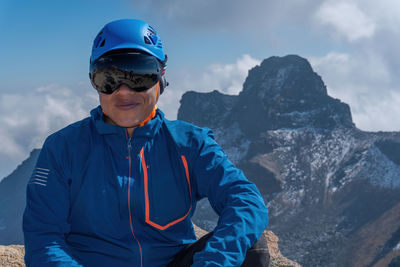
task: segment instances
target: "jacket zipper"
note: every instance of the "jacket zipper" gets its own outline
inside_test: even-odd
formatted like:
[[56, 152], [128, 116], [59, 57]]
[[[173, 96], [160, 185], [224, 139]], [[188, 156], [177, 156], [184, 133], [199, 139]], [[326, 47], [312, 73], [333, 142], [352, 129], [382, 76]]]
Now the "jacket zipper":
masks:
[[139, 247], [140, 253], [140, 257], [141, 267], [143, 266], [142, 257], [142, 249], [139, 241], [136, 237], [133, 230], [132, 218], [131, 214], [130, 201], [130, 191], [131, 185], [130, 187], [131, 175], [131, 151], [132, 147], [131, 142], [132, 137], [128, 137], [128, 132], [126, 128], [126, 131], [127, 144], [128, 152], [129, 169], [128, 184], [128, 204], [129, 214], [130, 226], [132, 235], [136, 241]]
[[128, 152], [130, 157], [130, 153], [132, 146], [131, 145], [131, 141], [132, 137], [129, 137], [127, 142]]

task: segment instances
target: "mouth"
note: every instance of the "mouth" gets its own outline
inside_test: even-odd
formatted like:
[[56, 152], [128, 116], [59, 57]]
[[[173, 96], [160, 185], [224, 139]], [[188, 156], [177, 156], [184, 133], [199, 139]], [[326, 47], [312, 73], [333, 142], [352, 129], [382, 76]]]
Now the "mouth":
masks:
[[140, 103], [117, 103], [116, 106], [118, 109], [125, 110], [129, 110], [134, 108], [140, 105], [138, 104]]

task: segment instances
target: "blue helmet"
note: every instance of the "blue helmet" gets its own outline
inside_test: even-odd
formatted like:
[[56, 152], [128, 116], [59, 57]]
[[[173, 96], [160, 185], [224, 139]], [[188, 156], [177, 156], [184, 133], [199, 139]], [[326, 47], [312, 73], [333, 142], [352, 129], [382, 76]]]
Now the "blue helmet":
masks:
[[154, 29], [147, 23], [141, 20], [129, 19], [123, 19], [110, 22], [103, 27], [94, 40], [90, 60], [90, 71], [89, 76], [93, 85], [92, 76], [92, 69], [98, 59], [107, 53], [112, 51], [117, 53], [122, 50], [124, 54], [128, 50], [133, 50], [153, 56], [160, 62], [161, 66], [160, 94], [164, 92], [165, 87], [169, 85], [164, 76], [166, 66], [167, 56], [164, 52], [161, 40]]
[[105, 25], [94, 40], [90, 60], [91, 63], [96, 60], [104, 54], [110, 51], [120, 49], [131, 49], [143, 51], [155, 57], [162, 62], [165, 63], [166, 59], [166, 55], [164, 53], [161, 40], [154, 29], [147, 23], [140, 20], [128, 19], [119, 20], [113, 21]]

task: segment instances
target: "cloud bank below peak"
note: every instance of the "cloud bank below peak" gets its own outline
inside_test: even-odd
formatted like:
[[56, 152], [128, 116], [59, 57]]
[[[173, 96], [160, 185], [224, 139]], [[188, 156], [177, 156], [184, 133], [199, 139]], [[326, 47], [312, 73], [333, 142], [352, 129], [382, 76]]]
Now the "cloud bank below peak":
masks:
[[89, 113], [90, 109], [94, 107], [98, 102], [96, 93], [92, 90], [86, 89], [87, 93], [83, 94], [78, 90], [85, 90], [84, 88], [79, 88], [75, 91], [55, 84], [40, 87], [29, 93], [0, 93], [0, 123], [3, 127], [0, 128], [0, 169], [0, 179], [11, 172], [23, 158], [27, 157], [32, 149], [41, 147], [44, 141], [47, 136], [71, 123], [86, 117]]

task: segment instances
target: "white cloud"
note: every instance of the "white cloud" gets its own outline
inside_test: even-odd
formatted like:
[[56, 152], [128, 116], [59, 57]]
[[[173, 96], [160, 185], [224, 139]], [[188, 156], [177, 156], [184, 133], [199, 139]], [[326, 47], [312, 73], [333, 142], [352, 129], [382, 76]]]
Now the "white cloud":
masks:
[[354, 122], [359, 129], [370, 131], [387, 131], [400, 130], [400, 120], [397, 118], [400, 113], [400, 94], [392, 84], [392, 75], [385, 62], [379, 55], [372, 53], [368, 55], [363, 53], [357, 54], [348, 54], [332, 52], [322, 57], [310, 57], [309, 59], [315, 71], [321, 75], [328, 88], [328, 93], [332, 96], [350, 105]]
[[341, 73], [341, 75], [345, 75], [349, 72], [350, 62], [350, 55], [348, 54], [336, 52], [331, 52], [326, 55], [322, 57], [313, 57], [311, 56], [308, 58], [314, 69], [318, 69], [318, 71], [326, 72], [333, 71]]
[[392, 79], [392, 74], [384, 59], [380, 54], [372, 52], [368, 53], [364, 51], [359, 51], [359, 53], [348, 53], [330, 52], [324, 56], [320, 57], [314, 57], [310, 56], [309, 59], [311, 63], [320, 75], [321, 74], [323, 79], [327, 81], [329, 86], [339, 87], [345, 83], [354, 85], [356, 87], [363, 87], [369, 91], [380, 90], [379, 87], [388, 86]]
[[316, 71], [320, 74], [327, 85], [329, 93], [333, 96], [342, 100], [350, 105], [355, 123], [361, 129], [371, 131], [400, 131], [400, 120], [398, 116], [400, 109], [399, 89], [400, 79], [398, 72], [400, 65], [400, 56], [398, 52], [398, 45], [400, 41], [400, 2], [395, 0], [384, 0], [380, 1], [366, 0], [333, 1], [329, 0], [321, 4], [314, 16], [317, 22], [330, 27], [324, 27], [333, 31], [351, 42], [342, 42], [340, 48], [347, 53], [330, 52], [321, 57], [310, 57], [311, 62]]
[[10, 156], [13, 158], [20, 158], [24, 155], [25, 155], [24, 151], [9, 134], [3, 127], [0, 131], [0, 140], [1, 154], [8, 155], [6, 156]]
[[166, 114], [169, 119], [176, 119], [177, 113], [179, 106], [179, 101], [183, 93], [187, 91], [206, 92], [217, 90], [221, 93], [235, 95], [241, 91], [249, 70], [260, 63], [261, 61], [252, 57], [248, 54], [244, 54], [233, 63], [224, 64], [222, 63], [215, 63], [210, 65], [201, 71], [189, 70], [175, 71], [176, 74], [172, 73], [170, 77], [167, 77], [170, 82], [171, 86], [167, 88], [159, 100], [159, 106]]
[[[32, 92], [23, 94], [11, 93], [4, 93], [0, 94], [0, 123], [2, 126], [0, 129], [0, 160], [1, 164], [0, 179], [11, 172], [22, 160], [28, 156], [30, 151], [34, 148], [40, 148], [45, 138], [53, 132], [73, 122], [83, 118], [89, 114], [90, 109], [97, 105], [96, 94], [94, 90], [90, 90], [86, 88], [79, 88], [75, 91], [58, 85], [53, 84], [47, 86], [38, 88]], [[88, 93], [81, 93], [84, 89]]]
[[234, 95], [239, 93], [242, 89], [243, 83], [248, 74], [248, 70], [261, 63], [261, 61], [257, 59], [253, 58], [250, 55], [246, 54], [237, 59], [235, 63], [227, 64], [213, 64], [208, 67], [206, 71], [202, 75], [200, 81], [202, 87], [202, 91], [207, 90], [208, 92], [211, 88], [226, 94]]
[[328, 25], [334, 28], [334, 29], [339, 35], [343, 36], [352, 42], [364, 38], [369, 38], [373, 36], [375, 32], [376, 28], [374, 20], [363, 12], [354, 2], [348, 1], [328, 1], [324, 2], [316, 12], [315, 17], [320, 23]]
[[400, 121], [399, 117], [400, 111], [400, 92], [385, 90], [381, 93], [373, 96], [369, 95], [362, 95], [358, 96], [357, 103], [353, 104], [353, 117], [355, 121], [357, 121], [360, 128], [365, 130], [372, 131], [400, 131]]
[[[221, 0], [217, 1], [209, 0], [200, 1], [188, 0], [171, 0], [167, 1], [159, 0], [148, 0], [143, 3], [138, 4], [131, 1], [126, 1], [128, 7], [134, 9], [135, 11], [139, 10], [143, 13], [145, 18], [152, 17], [151, 23], [162, 33], [161, 29], [166, 28], [175, 29], [177, 32], [184, 31], [187, 36], [203, 34], [218, 33], [222, 33], [226, 36], [242, 36], [244, 41], [254, 38], [265, 41], [265, 38], [273, 38], [278, 31], [279, 27], [288, 22], [294, 22], [297, 26], [304, 23], [309, 20], [311, 14], [319, 4], [321, 0], [289, 0], [273, 1], [251, 0], [244, 1], [238, 0]], [[151, 16], [154, 14], [163, 14], [163, 16]]]
[[361, 7], [368, 12], [369, 16], [372, 17], [378, 27], [383, 30], [389, 30], [393, 32], [399, 33], [400, 31], [399, 27], [400, 23], [400, 1], [396, 0], [382, 0], [378, 1], [372, 0], [357, 0], [360, 7]]

